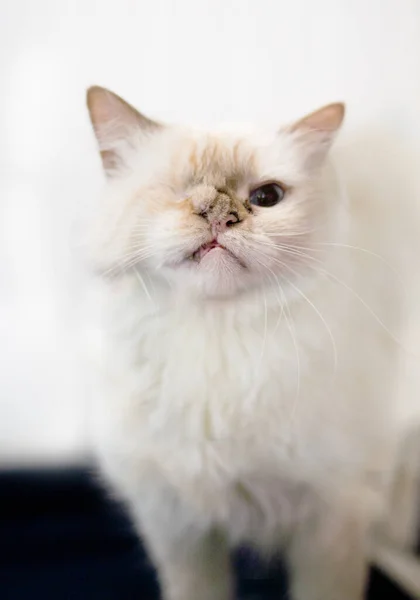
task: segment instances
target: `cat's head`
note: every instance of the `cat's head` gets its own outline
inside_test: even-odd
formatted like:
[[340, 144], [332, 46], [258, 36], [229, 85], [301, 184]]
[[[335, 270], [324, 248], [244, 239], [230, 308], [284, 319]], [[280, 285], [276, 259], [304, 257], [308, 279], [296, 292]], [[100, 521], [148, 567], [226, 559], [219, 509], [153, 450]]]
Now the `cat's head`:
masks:
[[95, 248], [97, 264], [108, 274], [136, 270], [169, 283], [171, 287], [192, 294], [213, 297], [227, 296], [263, 285], [286, 284], [310, 269], [310, 260], [316, 260], [315, 244], [329, 237], [336, 225], [339, 201], [325, 168], [326, 156], [344, 115], [344, 106], [340, 104], [329, 105], [292, 124], [275, 131], [258, 130], [205, 132], [157, 123], [142, 115], [116, 95], [102, 88], [94, 87], [88, 91], [88, 106], [108, 180], [106, 193], [96, 224]]

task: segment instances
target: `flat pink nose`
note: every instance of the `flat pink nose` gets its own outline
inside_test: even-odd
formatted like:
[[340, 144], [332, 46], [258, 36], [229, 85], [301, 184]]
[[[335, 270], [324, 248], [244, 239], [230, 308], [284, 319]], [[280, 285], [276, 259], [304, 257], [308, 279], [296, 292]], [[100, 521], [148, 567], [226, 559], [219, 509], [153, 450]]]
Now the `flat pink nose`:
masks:
[[227, 229], [240, 222], [239, 216], [235, 213], [231, 212], [221, 219], [220, 218], [211, 222], [212, 229], [214, 234], [221, 233]]

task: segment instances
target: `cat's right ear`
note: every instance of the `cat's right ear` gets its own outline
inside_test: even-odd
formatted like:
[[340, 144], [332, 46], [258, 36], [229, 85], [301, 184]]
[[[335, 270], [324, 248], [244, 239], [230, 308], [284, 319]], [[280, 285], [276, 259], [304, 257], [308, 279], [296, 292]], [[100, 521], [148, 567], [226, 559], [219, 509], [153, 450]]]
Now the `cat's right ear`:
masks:
[[292, 134], [299, 143], [300, 152], [306, 167], [309, 168], [318, 166], [322, 163], [342, 124], [345, 114], [345, 105], [342, 103], [333, 103], [314, 111], [285, 129]]
[[124, 166], [124, 159], [130, 147], [130, 141], [142, 134], [149, 134], [161, 128], [160, 124], [147, 118], [117, 95], [107, 89], [95, 85], [87, 90], [87, 104], [92, 124], [98, 143], [104, 169], [107, 175], [111, 176]]

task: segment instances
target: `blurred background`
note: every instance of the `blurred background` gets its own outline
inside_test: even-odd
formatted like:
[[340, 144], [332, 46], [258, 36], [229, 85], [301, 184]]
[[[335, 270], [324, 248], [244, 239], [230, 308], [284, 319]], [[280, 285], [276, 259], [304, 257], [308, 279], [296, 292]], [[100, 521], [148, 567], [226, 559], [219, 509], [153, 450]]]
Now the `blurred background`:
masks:
[[[352, 183], [368, 191], [392, 189], [396, 194], [408, 193], [420, 198], [420, 0], [161, 0], [0, 0], [0, 473], [14, 468], [52, 466], [58, 469], [55, 480], [21, 479], [15, 475], [3, 475], [0, 484], [0, 524], [8, 536], [7, 555], [0, 555], [5, 598], [134, 599], [126, 566], [118, 571], [121, 547], [132, 557], [134, 539], [116, 519], [102, 516], [101, 501], [81, 470], [64, 474], [61, 467], [85, 463], [88, 452], [85, 418], [87, 393], [76, 351], [84, 283], [78, 225], [100, 191], [103, 177], [85, 106], [85, 89], [93, 83], [111, 88], [143, 112], [160, 120], [206, 124], [222, 121], [256, 121], [280, 124], [332, 101], [343, 100], [348, 104], [348, 118], [338, 146], [349, 159], [347, 171], [357, 173]], [[43, 539], [45, 585], [37, 587], [42, 569], [35, 566], [35, 580], [22, 570], [21, 546], [40, 553], [40, 531]], [[51, 569], [59, 538], [75, 553]], [[70, 588], [85, 573], [98, 573], [95, 585]], [[112, 566], [104, 579], [108, 559], [97, 553], [105, 547], [112, 548]], [[27, 503], [31, 506], [32, 520], [28, 520]], [[91, 562], [82, 554], [91, 550]], [[380, 599], [385, 592], [375, 592]]]

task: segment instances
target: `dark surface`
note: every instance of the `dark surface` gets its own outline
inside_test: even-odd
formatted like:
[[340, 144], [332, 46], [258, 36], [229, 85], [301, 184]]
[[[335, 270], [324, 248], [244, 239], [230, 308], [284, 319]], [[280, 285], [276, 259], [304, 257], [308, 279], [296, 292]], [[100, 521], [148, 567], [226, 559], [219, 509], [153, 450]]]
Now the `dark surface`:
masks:
[[[120, 507], [108, 500], [89, 474], [81, 470], [68, 470], [58, 472], [42, 471], [0, 473], [0, 599], [5, 600], [155, 600], [159, 597], [155, 574]], [[287, 597], [286, 578], [281, 566], [264, 567], [247, 550], [241, 550], [234, 559], [238, 576], [238, 597], [242, 600], [277, 600]], [[373, 571], [369, 588], [369, 600], [409, 600], [377, 572]]]

